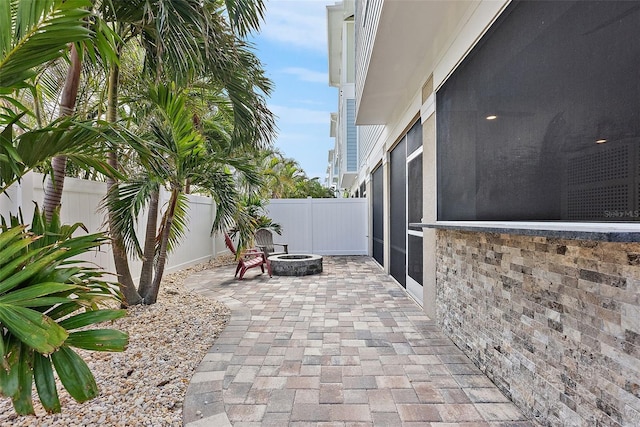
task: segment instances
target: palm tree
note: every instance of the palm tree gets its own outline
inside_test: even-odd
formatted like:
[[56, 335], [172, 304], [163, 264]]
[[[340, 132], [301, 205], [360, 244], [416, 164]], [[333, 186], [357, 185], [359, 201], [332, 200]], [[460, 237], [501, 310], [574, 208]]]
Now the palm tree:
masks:
[[[103, 281], [104, 272], [73, 261], [72, 257], [103, 244], [106, 238], [101, 234], [72, 237], [79, 225], [61, 225], [59, 216], [54, 212], [50, 220], [40, 215], [37, 209], [29, 229], [18, 216], [0, 219], [0, 394], [10, 398], [18, 414], [33, 414], [32, 391], [34, 382], [42, 405], [49, 412], [60, 412], [61, 408], [53, 372], [55, 370], [63, 386], [73, 398], [81, 402], [96, 396], [98, 392], [95, 380], [87, 365], [71, 347], [76, 347], [88, 350], [123, 351], [129, 338], [124, 333], [108, 329], [92, 330], [86, 328], [97, 323], [122, 317], [125, 313], [120, 310], [101, 309], [100, 304], [107, 300], [120, 300], [115, 286]], [[76, 8], [77, 2], [52, 1], [13, 0], [0, 3], [0, 185], [3, 195], [8, 185], [18, 181], [26, 172], [60, 154], [65, 154], [95, 165], [99, 163], [90, 160], [96, 137], [102, 135], [89, 126], [66, 119], [55, 121], [46, 126], [30, 128], [28, 117], [33, 112], [21, 102], [21, 91], [34, 91], [33, 79], [46, 63], [60, 57], [68, 44], [85, 40], [91, 35], [86, 26], [87, 11]]]
[[270, 198], [294, 198], [307, 197], [303, 190], [304, 185], [307, 180], [306, 174], [297, 161], [286, 157], [281, 153], [277, 151], [266, 152], [266, 156], [261, 160], [262, 172], [265, 176], [267, 181], [263, 191], [264, 196]]
[[48, 124], [34, 123], [34, 117], [38, 116], [37, 101], [34, 108], [29, 108], [23, 100], [28, 95], [36, 93], [34, 79], [48, 63], [62, 57], [72, 43], [86, 42], [94, 36], [88, 28], [88, 19], [90, 15], [87, 10], [77, 8], [78, 3], [59, 0], [48, 2], [36, 2], [29, 0], [0, 1], [0, 189], [4, 190], [28, 171], [47, 162], [56, 155], [68, 155], [75, 161], [88, 167], [95, 167], [106, 173], [111, 172], [105, 163], [100, 160], [105, 138], [111, 138], [110, 134], [90, 123], [83, 123], [67, 118], [56, 120]]
[[319, 181], [319, 177], [315, 177], [310, 179], [306, 179], [301, 185], [299, 192], [301, 195], [301, 197], [324, 198], [335, 198], [335, 192], [333, 189], [323, 186]]
[[62, 225], [58, 213], [54, 212], [51, 222], [36, 209], [30, 228], [22, 224], [22, 218], [12, 217], [7, 223], [3, 217], [0, 229], [0, 249], [3, 255], [0, 261], [0, 376], [0, 395], [11, 398], [16, 413], [33, 415], [32, 390], [34, 382], [43, 407], [49, 412], [61, 412], [61, 407], [53, 372], [54, 368], [63, 386], [76, 401], [83, 402], [98, 395], [98, 388], [93, 375], [87, 365], [72, 347], [96, 351], [124, 351], [129, 338], [124, 332], [108, 329], [87, 329], [97, 323], [116, 319], [125, 315], [125, 311], [104, 308], [109, 301], [121, 301], [116, 285], [104, 281], [105, 272], [72, 259], [76, 255], [82, 254], [105, 243], [106, 237], [101, 233], [72, 237], [74, 233], [82, 224]]
[[279, 150], [263, 150], [259, 152], [255, 159], [261, 174], [264, 178], [265, 183], [260, 193], [263, 198], [304, 198], [308, 197], [321, 198], [330, 198], [335, 197], [334, 191], [321, 185], [318, 177], [309, 178], [296, 160], [284, 156]]
[[[271, 89], [270, 82], [265, 78], [259, 62], [240, 37], [257, 28], [264, 11], [262, 0], [237, 1], [199, 0], [114, 0], [102, 3], [101, 12], [104, 19], [110, 22], [121, 41], [115, 49], [119, 59], [125, 43], [135, 40], [145, 52], [143, 72], [156, 82], [171, 80], [183, 85], [197, 78], [214, 83], [225, 90], [229, 105], [233, 112], [233, 125], [232, 138], [237, 144], [271, 140], [274, 130], [274, 122], [261, 93], [268, 94]], [[108, 214], [110, 229], [112, 234], [114, 260], [127, 302], [133, 304], [143, 301], [137, 293], [129, 270], [124, 236], [120, 235], [116, 225], [117, 217], [111, 209]], [[117, 120], [118, 94], [120, 65], [115, 61], [111, 67], [108, 90], [107, 120], [113, 122]], [[108, 180], [110, 197], [119, 198], [118, 183], [114, 180]], [[119, 154], [114, 150], [109, 154], [109, 164], [115, 169], [119, 168]]]
[[[46, 102], [52, 104], [54, 100], [60, 100], [56, 110], [60, 118], [71, 117], [80, 117], [85, 120], [100, 120], [100, 113], [97, 109], [100, 104], [100, 100], [92, 99], [97, 94], [97, 87], [103, 87], [105, 72], [104, 68], [105, 60], [113, 54], [113, 42], [106, 28], [94, 25], [95, 31], [92, 32], [92, 37], [84, 43], [69, 45], [69, 64], [66, 69], [61, 90], [59, 86], [59, 82], [54, 78], [52, 83], [50, 77], [52, 73], [55, 77], [60, 71], [60, 66], [49, 67], [41, 73], [38, 80], [59, 87], [53, 88], [49, 86], [48, 91], [51, 96]], [[51, 161], [51, 172], [47, 180], [43, 205], [44, 212], [50, 219], [54, 210], [60, 207], [67, 167], [67, 155], [57, 155]], [[88, 54], [94, 50], [98, 52], [98, 56]], [[76, 111], [80, 102], [80, 107], [84, 107], [84, 111]], [[39, 94], [41, 85], [36, 88], [36, 94]], [[39, 105], [42, 100], [36, 99]], [[58, 65], [63, 61], [57, 60]], [[100, 36], [96, 32], [101, 32]], [[90, 57], [88, 62], [86, 57]]]
[[[138, 292], [146, 305], [156, 302], [168, 250], [177, 244], [186, 225], [186, 211], [185, 190], [188, 182], [201, 192], [207, 192], [215, 197], [217, 204], [217, 215], [214, 225], [216, 229], [223, 228], [233, 221], [242, 225], [246, 223], [237, 216], [239, 195], [231, 169], [243, 174], [245, 180], [256, 186], [258, 179], [246, 157], [235, 158], [228, 146], [231, 140], [228, 132], [220, 132], [219, 124], [212, 120], [194, 121], [192, 112], [187, 106], [188, 98], [187, 91], [180, 91], [173, 85], [155, 85], [149, 89], [146, 99], [152, 106], [142, 107], [150, 112], [145, 121], [150, 128], [144, 138], [152, 141], [157, 151], [141, 175], [119, 185], [117, 196], [113, 195], [107, 199], [108, 208], [115, 214], [114, 231], [123, 236], [125, 246], [129, 253], [142, 257], [143, 263]], [[143, 250], [135, 231], [135, 220], [145, 206], [149, 209], [145, 239]], [[170, 195], [156, 235], [158, 204], [158, 194], [162, 186], [168, 189]]]
[[[70, 51], [70, 62], [60, 102], [60, 117], [68, 117], [74, 114], [77, 95], [80, 82], [81, 62], [78, 50], [75, 44], [71, 44]], [[65, 172], [67, 160], [66, 155], [58, 155], [51, 160], [52, 171], [51, 175], [47, 181], [43, 206], [47, 218], [51, 220], [54, 210], [60, 205], [64, 183]]]

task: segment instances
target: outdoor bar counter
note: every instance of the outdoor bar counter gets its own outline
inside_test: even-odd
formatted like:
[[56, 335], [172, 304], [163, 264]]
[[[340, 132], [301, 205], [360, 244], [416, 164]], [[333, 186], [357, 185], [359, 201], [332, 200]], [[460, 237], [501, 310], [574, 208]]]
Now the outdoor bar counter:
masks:
[[564, 239], [612, 242], [640, 242], [640, 224], [618, 223], [584, 223], [562, 222], [517, 222], [495, 221], [439, 221], [434, 223], [410, 223], [409, 227], [428, 228], [450, 230], [521, 235]]

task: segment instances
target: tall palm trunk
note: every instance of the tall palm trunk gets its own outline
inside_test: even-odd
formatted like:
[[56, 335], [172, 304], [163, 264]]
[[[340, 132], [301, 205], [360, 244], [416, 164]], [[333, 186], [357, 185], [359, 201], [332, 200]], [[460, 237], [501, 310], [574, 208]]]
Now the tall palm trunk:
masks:
[[[73, 115], [75, 109], [80, 79], [81, 69], [81, 61], [75, 44], [71, 44], [70, 55], [70, 65], [67, 73], [61, 98], [59, 116], [66, 117]], [[51, 220], [54, 210], [60, 206], [64, 184], [67, 156], [57, 156], [52, 159], [52, 174], [47, 180], [43, 206], [47, 219]]]
[[[115, 213], [109, 208], [108, 215], [108, 219], [112, 242], [112, 252], [117, 275], [121, 291], [127, 305], [133, 305], [141, 303], [142, 299], [137, 291], [131, 275], [126, 251], [123, 239], [120, 233], [114, 232]], [[113, 63], [110, 68], [107, 107], [107, 121], [113, 123], [117, 121], [117, 104], [119, 73], [119, 66]], [[111, 177], [107, 177], [107, 193], [108, 197], [117, 197], [118, 191], [118, 185], [116, 180]], [[108, 155], [108, 163], [115, 170], [119, 170], [119, 163], [117, 149], [114, 146]], [[117, 55], [120, 56], [120, 45], [117, 48]]]
[[150, 294], [152, 291], [152, 286], [154, 265], [156, 234], [159, 199], [159, 190], [157, 190], [152, 192], [149, 204], [149, 208], [146, 228], [142, 267], [138, 291], [140, 295], [144, 296]]
[[180, 192], [179, 187], [174, 187], [171, 192], [169, 204], [161, 225], [159, 248], [155, 276], [148, 293], [144, 294], [145, 303], [152, 304], [156, 302], [166, 263], [167, 248], [170, 232], [173, 222]]

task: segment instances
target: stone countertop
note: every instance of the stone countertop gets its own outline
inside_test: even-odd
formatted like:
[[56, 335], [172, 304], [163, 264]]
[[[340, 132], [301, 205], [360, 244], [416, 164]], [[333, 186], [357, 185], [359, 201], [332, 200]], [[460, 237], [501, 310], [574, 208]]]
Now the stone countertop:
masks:
[[434, 223], [409, 223], [410, 227], [466, 231], [534, 236], [578, 240], [585, 240], [611, 242], [640, 242], [640, 224], [622, 223], [597, 223], [549, 222], [514, 222], [492, 221], [439, 221]]

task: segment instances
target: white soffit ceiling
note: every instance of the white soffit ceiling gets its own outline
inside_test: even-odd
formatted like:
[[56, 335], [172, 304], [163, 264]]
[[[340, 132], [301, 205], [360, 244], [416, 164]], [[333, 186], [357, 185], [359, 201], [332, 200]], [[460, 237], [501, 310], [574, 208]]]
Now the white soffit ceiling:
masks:
[[445, 50], [472, 5], [477, 5], [478, 1], [470, 1], [422, 0], [418, 1], [398, 0], [386, 0], [383, 5], [381, 15], [361, 98], [359, 103], [356, 121], [357, 125], [378, 124], [387, 124], [398, 103], [410, 101], [431, 72], [440, 56]]

